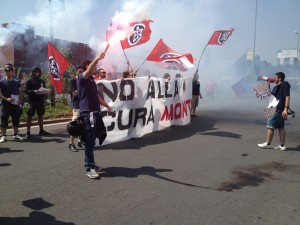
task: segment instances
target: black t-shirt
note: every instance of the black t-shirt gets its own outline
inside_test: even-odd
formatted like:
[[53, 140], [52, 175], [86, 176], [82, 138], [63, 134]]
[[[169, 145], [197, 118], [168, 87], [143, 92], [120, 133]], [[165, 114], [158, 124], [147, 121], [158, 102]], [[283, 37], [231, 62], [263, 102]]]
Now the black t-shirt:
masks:
[[[7, 98], [11, 98], [11, 95], [19, 95], [19, 89], [21, 86], [20, 82], [18, 80], [14, 79], [11, 80], [3, 79], [0, 82], [0, 89], [3, 96]], [[2, 104], [3, 106], [7, 106], [12, 104], [13, 103], [9, 102], [2, 100]]]
[[74, 96], [73, 97], [72, 92], [77, 90], [77, 79], [78, 78], [74, 77], [70, 80], [69, 85], [70, 93], [71, 101], [71, 105], [72, 109], [79, 109], [79, 100], [78, 95]]
[[283, 112], [285, 105], [285, 100], [287, 96], [290, 96], [290, 84], [287, 82], [285, 81], [280, 84], [276, 85], [272, 90], [272, 95], [275, 96], [276, 99], [279, 100], [276, 110], [276, 112], [281, 113]]
[[82, 72], [78, 77], [77, 86], [78, 90], [79, 106], [80, 112], [89, 112], [100, 111], [100, 106], [97, 87], [95, 82], [93, 76], [88, 77], [90, 78], [84, 79], [83, 74]]
[[192, 83], [192, 95], [195, 95], [199, 96], [200, 94], [200, 82], [196, 80], [195, 79]]
[[45, 88], [46, 87], [45, 82], [38, 77], [33, 76], [27, 80], [25, 86], [25, 92], [28, 96], [28, 102], [31, 103], [43, 103], [44, 101], [44, 95], [39, 95], [34, 92], [30, 92], [33, 90], [37, 90], [41, 88], [41, 87]]

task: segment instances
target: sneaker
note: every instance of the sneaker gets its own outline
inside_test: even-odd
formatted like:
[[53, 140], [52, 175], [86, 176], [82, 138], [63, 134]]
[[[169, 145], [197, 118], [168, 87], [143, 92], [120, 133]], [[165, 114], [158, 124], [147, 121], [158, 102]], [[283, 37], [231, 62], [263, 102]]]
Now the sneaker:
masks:
[[74, 152], [77, 152], [78, 151], [74, 144], [75, 143], [71, 143], [70, 145], [69, 143], [68, 149]]
[[0, 143], [2, 143], [6, 142], [6, 136], [1, 136], [0, 139]]
[[286, 151], [286, 146], [282, 146], [280, 145], [274, 148], [276, 150]]
[[271, 149], [272, 147], [271, 146], [267, 144], [267, 142], [260, 144], [258, 144], [258, 147], [266, 149]]
[[30, 132], [27, 132], [26, 136], [25, 134], [25, 139], [27, 139], [31, 138], [31, 136]]
[[44, 130], [40, 130], [39, 135], [49, 135], [51, 133], [49, 133]]
[[13, 140], [18, 141], [22, 141], [25, 139], [22, 137], [17, 133], [18, 134], [14, 134], [13, 136]]
[[92, 179], [96, 179], [100, 177], [96, 172], [95, 169], [90, 169], [90, 171], [86, 171], [86, 175], [90, 178]]
[[104, 168], [100, 167], [96, 165], [95, 164], [94, 169], [96, 172], [96, 173], [100, 173], [100, 172], [104, 171]]
[[78, 142], [77, 146], [80, 148], [84, 148], [85, 146], [84, 142]]

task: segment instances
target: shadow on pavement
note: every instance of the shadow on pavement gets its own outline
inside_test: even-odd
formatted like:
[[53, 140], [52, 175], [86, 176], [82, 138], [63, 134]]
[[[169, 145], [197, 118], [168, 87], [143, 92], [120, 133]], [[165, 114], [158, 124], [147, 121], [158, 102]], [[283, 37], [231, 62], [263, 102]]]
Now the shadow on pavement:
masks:
[[232, 138], [241, 139], [242, 136], [241, 135], [230, 132], [221, 131], [217, 131], [215, 132], [211, 132], [201, 133], [201, 135], [215, 136], [219, 137], [223, 137]]
[[[30, 212], [29, 217], [0, 217], [0, 224], [7, 225], [58, 225], [75, 225], [75, 223], [64, 222], [56, 220], [54, 216], [38, 211], [34, 211]], [[23, 205], [31, 209], [36, 210], [40, 210], [54, 206], [55, 205], [51, 203], [46, 201], [42, 198], [34, 198], [36, 199], [31, 199], [23, 201], [22, 204]]]
[[56, 220], [54, 216], [47, 214], [43, 212], [36, 211], [32, 211], [29, 215], [29, 217], [0, 217], [0, 224], [7, 225], [44, 225], [42, 224], [49, 225], [74, 225], [76, 224], [71, 222], [69, 223]]
[[25, 150], [12, 150], [9, 148], [0, 148], [0, 154], [9, 153], [13, 153], [22, 152]]
[[46, 136], [34, 135], [30, 135], [32, 136], [28, 139], [23, 142], [41, 143], [55, 142], [56, 143], [65, 143], [65, 138], [70, 137], [67, 134], [63, 133], [51, 133], [51, 134]]
[[36, 199], [31, 199], [23, 201], [22, 200], [22, 205], [23, 205], [31, 209], [36, 210], [40, 210], [54, 206], [55, 205], [46, 201], [42, 198], [34, 198]]
[[10, 163], [0, 163], [0, 167], [5, 167], [13, 165]]
[[168, 178], [160, 175], [157, 173], [167, 172], [171, 172], [174, 170], [168, 169], [157, 169], [153, 167], [149, 166], [142, 166], [144, 167], [137, 168], [117, 167], [108, 167], [104, 169], [103, 173], [101, 173], [101, 177], [111, 178], [116, 177], [136, 178], [137, 177], [142, 175], [146, 175], [160, 179], [170, 182], [187, 186], [192, 187], [196, 187], [206, 189], [210, 189], [214, 190], [213, 188], [201, 186], [196, 185], [179, 181], [171, 179]]
[[300, 151], [300, 145], [296, 146], [298, 147], [293, 148], [287, 147], [287, 151]]
[[151, 133], [141, 137], [142, 138], [137, 138], [124, 141], [105, 145], [101, 147], [96, 147], [95, 150], [120, 150], [135, 149], [139, 149], [145, 146], [169, 142], [186, 138], [194, 135], [198, 133], [211, 130], [216, 130], [213, 128], [217, 120], [218, 119], [208, 116], [200, 116], [202, 117], [193, 118], [190, 124], [185, 126], [175, 126], [167, 128], [163, 130]]

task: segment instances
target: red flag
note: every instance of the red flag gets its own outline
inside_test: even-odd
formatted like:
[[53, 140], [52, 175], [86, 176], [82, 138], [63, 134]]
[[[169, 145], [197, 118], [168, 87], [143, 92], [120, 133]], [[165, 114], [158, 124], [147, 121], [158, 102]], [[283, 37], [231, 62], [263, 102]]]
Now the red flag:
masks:
[[64, 73], [69, 66], [70, 64], [68, 60], [49, 42], [48, 43], [48, 62], [50, 73], [50, 82], [52, 86], [54, 86], [55, 89], [58, 93], [62, 93], [63, 85], [63, 77], [62, 77]]
[[234, 30], [234, 28], [229, 29], [231, 30], [223, 30], [215, 31], [209, 41], [207, 45], [223, 45], [232, 34]]
[[143, 20], [145, 21], [131, 23], [130, 26], [132, 30], [132, 32], [131, 36], [128, 37], [123, 40], [121, 40], [121, 44], [123, 49], [131, 48], [144, 43], [150, 40], [151, 31], [150, 26], [150, 22], [154, 22], [151, 20]]
[[193, 57], [191, 53], [181, 54], [178, 53], [173, 50], [166, 45], [165, 44], [161, 38], [147, 58], [146, 60], [150, 61], [159, 62], [155, 64], [161, 68], [170, 69], [176, 69], [182, 71], [186, 71], [188, 67], [189, 68], [193, 67], [194, 58]]

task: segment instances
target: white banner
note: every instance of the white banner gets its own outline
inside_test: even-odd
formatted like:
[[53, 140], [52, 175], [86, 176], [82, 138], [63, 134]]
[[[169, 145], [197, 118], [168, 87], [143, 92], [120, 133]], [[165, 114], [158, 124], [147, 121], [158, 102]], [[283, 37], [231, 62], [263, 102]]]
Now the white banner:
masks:
[[107, 132], [107, 137], [103, 144], [107, 144], [122, 141], [127, 139], [140, 137], [146, 134], [164, 129], [173, 125], [185, 125], [190, 123], [191, 102], [192, 92], [192, 82], [191, 78], [174, 78], [167, 80], [160, 78], [137, 77], [135, 78], [120, 79], [111, 81], [105, 80], [97, 81], [97, 86], [99, 91], [99, 95], [113, 108], [114, 112], [109, 112], [103, 107], [101, 113]]

